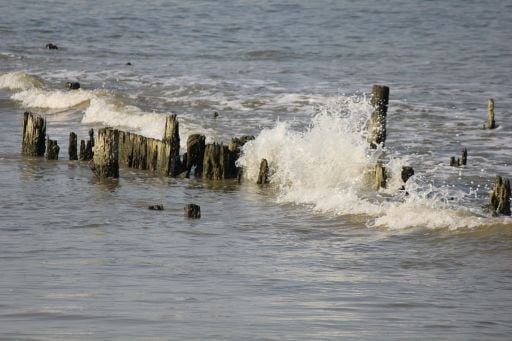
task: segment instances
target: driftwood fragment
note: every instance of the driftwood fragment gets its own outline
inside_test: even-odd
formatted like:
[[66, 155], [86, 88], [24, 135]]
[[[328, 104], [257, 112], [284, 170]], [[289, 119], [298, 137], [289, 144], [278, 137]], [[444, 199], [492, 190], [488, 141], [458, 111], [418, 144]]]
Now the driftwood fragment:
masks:
[[23, 131], [22, 144], [22, 154], [26, 156], [44, 156], [45, 150], [46, 128], [46, 120], [39, 115], [34, 114], [29, 112], [25, 112], [24, 115]]
[[269, 181], [269, 171], [268, 162], [266, 159], [262, 159], [260, 165], [259, 176], [258, 174], [257, 184], [267, 184]]
[[384, 146], [386, 138], [386, 120], [389, 98], [389, 87], [380, 85], [374, 85], [372, 89], [372, 94], [371, 103], [375, 110], [371, 114], [368, 124], [368, 135], [367, 139], [372, 149], [376, 149], [378, 145]]
[[[188, 178], [191, 174], [198, 177], [202, 176], [203, 169], [203, 165], [205, 149], [205, 144], [206, 136], [199, 134], [193, 134], [188, 137], [187, 142], [187, 151], [184, 157], [183, 163], [185, 164], [187, 173]], [[192, 174], [192, 168], [196, 167], [195, 168]]]
[[485, 125], [484, 126], [485, 129], [495, 129], [496, 127], [494, 111], [494, 100], [491, 98], [488, 99], [487, 112], [487, 120]]
[[111, 128], [103, 128], [98, 130], [97, 139], [94, 148], [93, 159], [91, 167], [96, 176], [100, 178], [119, 178], [119, 131]]
[[56, 140], [51, 140], [48, 136], [47, 140], [47, 144], [46, 157], [48, 160], [58, 160], [58, 157], [60, 149]]
[[185, 217], [190, 218], [200, 218], [201, 216], [200, 206], [195, 204], [186, 204], [184, 208], [184, 213]]
[[495, 184], [493, 190], [490, 194], [488, 208], [495, 214], [500, 214], [509, 216], [511, 215], [510, 204], [510, 198], [511, 192], [509, 179], [502, 179], [500, 175], [496, 176]]
[[69, 160], [78, 160], [77, 145], [77, 135], [73, 132], [71, 132], [69, 136], [69, 145], [68, 150]]

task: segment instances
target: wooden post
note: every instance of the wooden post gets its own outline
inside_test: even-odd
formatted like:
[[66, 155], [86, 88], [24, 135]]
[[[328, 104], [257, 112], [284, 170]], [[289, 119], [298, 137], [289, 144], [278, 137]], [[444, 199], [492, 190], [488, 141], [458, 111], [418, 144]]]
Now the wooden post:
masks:
[[511, 215], [510, 204], [510, 198], [511, 192], [509, 179], [502, 179], [501, 176], [496, 176], [495, 184], [493, 190], [490, 194], [489, 201], [489, 208], [492, 212], [496, 214]]
[[187, 141], [187, 145], [186, 160], [184, 159], [187, 171], [187, 177], [189, 177], [191, 172], [191, 168], [195, 166], [195, 171], [193, 175], [197, 177], [202, 176], [203, 170], [203, 165], [205, 149], [205, 144], [206, 136], [199, 134], [193, 134], [188, 137]]
[[22, 154], [26, 156], [44, 156], [45, 150], [46, 128], [46, 121], [41, 116], [33, 114], [29, 112], [25, 112], [24, 115], [23, 133], [22, 142]]
[[408, 179], [414, 175], [414, 170], [412, 167], [408, 166], [403, 166], [402, 169], [401, 174], [401, 178], [404, 183], [408, 181]]
[[368, 124], [368, 137], [367, 139], [372, 149], [376, 149], [378, 145], [382, 144], [383, 147], [386, 139], [386, 120], [389, 98], [389, 87], [380, 85], [373, 85], [371, 103], [374, 108], [374, 110], [371, 115]]
[[69, 136], [69, 146], [68, 148], [69, 160], [78, 160], [77, 147], [77, 135], [73, 132], [71, 132]]
[[186, 204], [184, 208], [184, 213], [187, 218], [199, 218], [201, 217], [200, 206], [199, 206], [195, 204]]
[[384, 166], [383, 166], [379, 163], [377, 163], [375, 167], [375, 172], [374, 187], [377, 191], [381, 188], [386, 188], [386, 183], [387, 179], [386, 170]]
[[89, 135], [89, 139], [86, 144], [83, 140], [81, 140], [80, 151], [80, 160], [84, 161], [88, 161], [93, 159], [93, 148], [95, 145], [94, 134], [94, 130], [91, 128], [88, 133]]
[[467, 165], [467, 148], [464, 147], [462, 150], [461, 154], [460, 165], [465, 165], [463, 166]]
[[169, 172], [169, 176], [175, 176], [179, 175], [182, 171], [182, 167], [179, 153], [180, 151], [179, 123], [175, 114], [166, 117], [165, 129], [164, 131], [163, 142], [170, 144], [171, 148], [170, 147]]
[[56, 140], [51, 140], [48, 136], [47, 141], [47, 149], [46, 154], [47, 160], [58, 160], [58, 156], [60, 149]]
[[487, 129], [495, 129], [496, 127], [494, 113], [494, 100], [491, 98], [488, 99], [487, 112], [487, 120], [484, 128]]
[[119, 131], [111, 128], [103, 128], [98, 131], [96, 144], [95, 142], [93, 161], [91, 167], [96, 176], [102, 178], [119, 178]]
[[225, 170], [227, 163], [227, 155], [229, 152], [228, 147], [221, 144], [213, 143], [205, 146], [205, 150], [203, 164], [203, 178], [211, 180], [219, 180], [225, 178]]
[[269, 171], [268, 162], [266, 159], [262, 159], [260, 165], [259, 176], [258, 174], [257, 184], [267, 184], [269, 181], [268, 177], [269, 175]]

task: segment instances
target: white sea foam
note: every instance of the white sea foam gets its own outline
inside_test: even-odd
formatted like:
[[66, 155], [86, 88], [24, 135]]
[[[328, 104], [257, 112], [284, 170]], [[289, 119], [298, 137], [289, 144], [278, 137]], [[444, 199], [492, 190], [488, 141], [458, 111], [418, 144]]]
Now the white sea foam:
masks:
[[25, 90], [34, 88], [38, 88], [42, 87], [44, 83], [42, 79], [38, 77], [21, 71], [11, 72], [0, 75], [0, 88], [4, 89], [15, 90]]
[[14, 94], [10, 97], [13, 99], [21, 102], [23, 106], [31, 108], [63, 109], [73, 107], [88, 101], [96, 96], [94, 92], [80, 89], [71, 91], [49, 90], [35, 88], [24, 90]]
[[342, 97], [319, 108], [309, 128], [303, 132], [292, 131], [289, 125], [280, 121], [273, 128], [263, 130], [255, 140], [247, 143], [243, 149], [243, 154], [239, 161], [240, 165], [246, 167], [245, 176], [254, 181], [258, 176], [260, 160], [265, 157], [269, 162], [271, 181], [278, 189], [278, 201], [307, 205], [320, 212], [330, 212], [341, 215], [356, 214], [368, 215], [368, 225], [397, 229], [416, 227], [455, 229], [465, 227], [471, 228], [485, 224], [484, 220], [456, 203], [465, 195], [452, 189], [437, 188], [426, 178], [420, 175], [413, 176], [408, 182], [406, 187], [407, 195], [398, 189], [402, 186], [400, 175], [402, 166], [407, 164], [407, 158], [394, 157], [385, 165], [391, 174], [387, 189], [377, 193], [369, 188], [366, 172], [373, 167], [382, 150], [373, 151], [368, 148], [365, 131], [366, 122], [372, 109], [367, 100], [359, 97]]

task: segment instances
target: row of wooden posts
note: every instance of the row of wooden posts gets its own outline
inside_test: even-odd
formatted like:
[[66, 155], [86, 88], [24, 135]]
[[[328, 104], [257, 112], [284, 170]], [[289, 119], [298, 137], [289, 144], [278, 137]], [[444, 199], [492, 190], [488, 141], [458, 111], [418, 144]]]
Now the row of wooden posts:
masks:
[[[232, 179], [241, 178], [242, 169], [236, 166], [236, 161], [240, 155], [240, 149], [248, 141], [254, 139], [253, 135], [231, 139], [228, 145], [215, 143], [205, 144], [206, 137], [198, 133], [188, 136], [185, 154], [180, 158], [179, 123], [175, 115], [171, 115], [166, 118], [164, 133], [162, 140], [155, 139], [107, 127], [98, 130], [96, 139], [92, 128], [89, 132], [89, 140], [80, 142], [80, 161], [90, 161], [92, 171], [100, 178], [119, 178], [119, 167], [141, 169], [158, 176], [186, 177], [193, 176], [211, 180]], [[59, 149], [57, 142], [46, 137], [46, 121], [40, 116], [25, 111], [23, 131], [22, 154], [29, 156], [44, 156], [46, 150], [47, 159], [58, 159]], [[371, 103], [374, 108], [369, 120], [367, 141], [372, 149], [385, 145], [387, 112], [389, 101], [389, 86], [373, 85]], [[497, 176], [493, 192], [490, 195], [488, 209], [494, 213], [510, 215], [510, 181]], [[388, 175], [383, 164], [379, 161], [369, 173], [370, 181], [375, 189], [385, 188]], [[68, 152], [70, 160], [78, 160], [77, 145], [77, 134], [70, 132]], [[262, 159], [257, 184], [269, 183], [269, 167], [267, 159]], [[493, 130], [496, 126], [494, 116], [494, 102], [491, 98], [488, 103], [488, 117], [484, 128]], [[452, 158], [450, 164], [454, 166], [467, 165], [467, 151], [464, 147], [461, 159]], [[414, 174], [413, 168], [407, 166], [402, 169], [401, 177], [404, 183]]]

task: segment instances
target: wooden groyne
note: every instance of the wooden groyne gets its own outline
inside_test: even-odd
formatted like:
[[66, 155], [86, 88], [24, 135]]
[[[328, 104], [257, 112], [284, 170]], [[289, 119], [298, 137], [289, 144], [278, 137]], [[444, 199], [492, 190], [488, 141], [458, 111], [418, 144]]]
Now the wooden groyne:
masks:
[[22, 142], [22, 155], [29, 156], [44, 156], [45, 152], [46, 132], [46, 120], [39, 115], [34, 114], [30, 112], [25, 112], [24, 114]]

